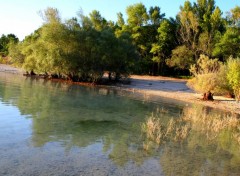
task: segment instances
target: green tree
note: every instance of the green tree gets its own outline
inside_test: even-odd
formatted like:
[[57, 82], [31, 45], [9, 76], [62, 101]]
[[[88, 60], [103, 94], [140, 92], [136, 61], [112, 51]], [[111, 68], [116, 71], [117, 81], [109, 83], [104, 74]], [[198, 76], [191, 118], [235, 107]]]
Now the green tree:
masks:
[[[211, 57], [213, 54], [213, 50], [215, 45], [220, 39], [221, 34], [224, 30], [223, 29], [223, 21], [221, 16], [222, 14], [221, 10], [215, 6], [215, 0], [199, 0], [192, 5], [190, 1], [185, 1], [184, 6], [180, 6], [180, 11], [177, 17], [178, 26], [177, 33], [179, 40], [179, 46], [172, 51], [172, 57], [168, 60], [171, 66], [171, 62], [174, 66], [178, 66], [174, 63], [180, 63], [179, 61], [182, 59], [186, 60], [186, 57], [175, 57], [178, 55], [183, 56], [184, 51], [191, 51], [191, 54], [188, 54], [190, 60], [196, 62], [201, 54], [203, 54]], [[191, 65], [189, 63], [188, 67]], [[179, 54], [176, 52], [180, 52]], [[181, 67], [184, 68], [184, 66]]]
[[240, 39], [240, 15], [240, 7], [236, 6], [235, 8], [231, 9], [231, 10], [228, 14], [228, 25], [226, 31], [222, 36], [218, 42], [217, 42], [213, 51], [213, 55], [217, 57], [224, 58], [222, 59], [226, 60], [231, 56], [233, 56], [235, 58], [240, 56], [240, 49], [239, 45]]
[[125, 25], [124, 17], [123, 19], [123, 15], [120, 11], [118, 14], [117, 12], [117, 24], [120, 28], [121, 27]]
[[238, 58], [235, 59], [231, 58], [227, 61], [227, 78], [229, 83], [233, 90], [237, 101], [239, 101], [240, 99], [240, 59]]
[[203, 24], [201, 25], [208, 26], [208, 28], [204, 27], [203, 30], [203, 31], [199, 36], [198, 47], [197, 51], [199, 52], [197, 53], [205, 54], [209, 56], [212, 56], [213, 54], [214, 46], [220, 39], [221, 34], [221, 30], [223, 27], [223, 21], [221, 17], [222, 13], [220, 9], [217, 6], [214, 11], [210, 14], [209, 18], [206, 23], [208, 24]]
[[240, 28], [233, 27], [229, 27], [222, 37], [221, 37], [220, 41], [216, 44], [213, 53], [213, 55], [217, 57], [223, 57], [225, 61], [229, 56], [237, 57], [240, 57], [240, 45], [239, 47], [240, 39]]
[[[106, 20], [102, 18], [99, 12], [95, 11], [92, 12], [89, 17], [79, 14], [80, 20], [76, 18], [72, 18], [63, 22], [62, 21], [57, 9], [49, 8], [44, 11], [43, 18], [45, 19], [45, 23], [36, 31], [31, 35], [25, 38], [25, 39], [19, 48], [24, 57], [23, 66], [26, 70], [33, 70], [38, 73], [44, 73], [51, 74], [56, 76], [70, 79], [74, 81], [82, 81], [97, 82], [102, 78], [104, 71], [108, 71], [117, 80], [123, 75], [128, 75], [130, 66], [136, 58], [136, 51], [128, 34], [123, 32], [116, 36], [114, 23], [108, 22], [105, 23]], [[16, 61], [20, 59], [15, 58]], [[14, 51], [12, 55], [14, 57]]]
[[3, 34], [0, 39], [0, 55], [6, 56], [8, 55], [8, 51], [10, 43], [18, 43], [19, 41], [19, 40], [14, 34], [10, 34], [6, 35]]
[[140, 59], [138, 63], [136, 63], [135, 71], [138, 73], [147, 73], [152, 75], [157, 74], [157, 70], [156, 68], [157, 62], [153, 62], [152, 57], [153, 59], [153, 53], [150, 52], [152, 48], [153, 43], [157, 43], [157, 39], [156, 37], [158, 34], [157, 30], [159, 26], [159, 24], [164, 16], [164, 14], [161, 14], [160, 9], [159, 7], [151, 7], [148, 15], [146, 7], [141, 3], [139, 3], [134, 5], [127, 7], [127, 10], [126, 10], [128, 18], [127, 20], [128, 24], [128, 32], [130, 33], [133, 40], [133, 43], [136, 47], [140, 56]]
[[21, 67], [24, 62], [24, 60], [25, 56], [21, 53], [22, 43], [17, 43], [11, 42], [9, 45], [8, 52], [9, 52], [8, 56], [10, 57], [10, 62], [13, 63], [18, 66]]
[[229, 24], [229, 25], [237, 27], [240, 27], [240, 7], [238, 6], [236, 6], [236, 7], [230, 10], [230, 12], [228, 12], [228, 16], [227, 17]]
[[90, 19], [93, 25], [96, 30], [101, 30], [105, 27], [107, 23], [106, 19], [102, 17], [99, 11], [95, 10], [94, 10], [89, 14], [90, 18]]
[[171, 23], [167, 20], [164, 20], [160, 25], [158, 29], [157, 42], [152, 44], [152, 47], [150, 53], [154, 54], [153, 55], [153, 59], [152, 57], [153, 62], [157, 62], [158, 64], [158, 74], [164, 74], [163, 72], [163, 68], [165, 65], [165, 59], [171, 54], [171, 50], [173, 49], [175, 41], [174, 30]]
[[173, 67], [180, 68], [178, 69], [184, 70], [189, 69], [191, 65], [195, 63], [194, 54], [191, 49], [190, 51], [185, 45], [183, 45], [175, 48], [172, 52], [171, 58], [170, 58], [166, 60], [168, 66]]
[[198, 19], [199, 24], [201, 27], [202, 31], [206, 31], [206, 32], [210, 33], [212, 27], [211, 22], [211, 17], [215, 10], [216, 10], [215, 1], [216, 0], [197, 0], [197, 2], [194, 2], [193, 9], [194, 13]]
[[147, 13], [146, 7], [141, 3], [136, 3], [138, 4], [128, 6], [126, 10], [128, 16], [128, 20], [127, 20], [129, 25], [132, 26], [141, 26], [146, 25], [149, 18], [148, 14]]
[[160, 7], [156, 6], [154, 7], [150, 7], [149, 12], [149, 16], [150, 24], [152, 25], [159, 26], [161, 21], [164, 19], [165, 15], [165, 13], [161, 14], [161, 10]]

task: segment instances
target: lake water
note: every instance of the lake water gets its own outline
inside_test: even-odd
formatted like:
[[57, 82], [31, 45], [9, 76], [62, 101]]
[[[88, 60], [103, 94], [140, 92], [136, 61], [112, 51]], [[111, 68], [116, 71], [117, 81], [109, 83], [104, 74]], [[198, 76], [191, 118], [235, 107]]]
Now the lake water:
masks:
[[141, 126], [151, 114], [161, 110], [165, 111], [163, 119], [179, 118], [185, 108], [191, 106], [185, 103], [129, 92], [101, 87], [86, 87], [23, 77], [19, 75], [0, 73], [0, 175], [97, 175], [183, 175], [240, 175], [240, 146], [231, 140], [231, 135], [227, 135], [212, 141], [207, 140], [203, 135], [197, 133], [188, 137], [184, 142], [178, 142], [168, 141], [159, 146], [155, 145], [147, 151], [144, 147], [145, 138]]

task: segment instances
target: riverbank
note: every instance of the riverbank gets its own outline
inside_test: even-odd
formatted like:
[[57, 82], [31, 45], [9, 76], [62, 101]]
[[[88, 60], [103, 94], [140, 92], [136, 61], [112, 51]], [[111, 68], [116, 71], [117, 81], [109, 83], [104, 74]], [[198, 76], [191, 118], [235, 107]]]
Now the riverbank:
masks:
[[[183, 79], [172, 78], [159, 76], [147, 76], [131, 75], [130, 79], [131, 83], [127, 85], [122, 84], [117, 86], [118, 88], [123, 89], [128, 91], [137, 92], [145, 95], [149, 95], [158, 96], [179, 100], [189, 103], [196, 103], [208, 106], [214, 108], [232, 112], [240, 114], [240, 103], [237, 103], [234, 99], [221, 96], [214, 96], [214, 101], [202, 101], [202, 95], [195, 92], [189, 88], [188, 88], [186, 84], [187, 80]], [[7, 65], [0, 64], [0, 73], [5, 72], [17, 74], [23, 74], [24, 70]]]
[[122, 88], [127, 89], [131, 91], [142, 93], [146, 95], [160, 96], [162, 97], [174, 99], [182, 101], [189, 103], [196, 103], [200, 104], [214, 108], [219, 109], [226, 111], [240, 114], [240, 103], [237, 103], [233, 98], [229, 98], [221, 96], [214, 96], [214, 101], [203, 101], [202, 99], [203, 95], [195, 92], [186, 85], [187, 81], [186, 79], [180, 79], [167, 77], [157, 76], [145, 76], [133, 75], [130, 77], [131, 83], [130, 85], [122, 85]]
[[3, 72], [11, 73], [16, 74], [23, 74], [24, 72], [24, 70], [22, 69], [11, 66], [10, 65], [0, 64], [0, 73]]

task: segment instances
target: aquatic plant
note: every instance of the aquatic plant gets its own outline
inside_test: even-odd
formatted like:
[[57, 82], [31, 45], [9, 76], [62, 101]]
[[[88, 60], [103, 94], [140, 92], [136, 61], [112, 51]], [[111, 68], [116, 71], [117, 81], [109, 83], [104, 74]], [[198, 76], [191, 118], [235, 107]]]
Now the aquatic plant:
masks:
[[[147, 118], [146, 122], [142, 124], [142, 130], [145, 135], [146, 133], [146, 138], [149, 140], [154, 142], [160, 145], [160, 144], [170, 140], [177, 141], [182, 141], [188, 136], [189, 132], [190, 129], [188, 124], [184, 124], [186, 123], [181, 119], [177, 120], [175, 120], [172, 118], [166, 123], [161, 117], [160, 119], [161, 114], [154, 114], [152, 113], [150, 117]], [[145, 142], [144, 145], [144, 149], [148, 149], [149, 147], [148, 145], [147, 147]]]
[[[170, 120], [166, 121], [166, 118], [163, 117], [163, 113], [158, 111], [156, 114], [152, 113], [148, 118], [147, 116], [146, 122], [142, 124], [142, 131], [145, 135], [147, 140], [152, 141], [159, 145], [165, 142], [169, 141], [178, 142], [183, 142], [190, 135], [197, 133], [205, 137], [208, 141], [216, 140], [222, 136], [227, 133], [231, 133], [231, 139], [236, 141], [240, 146], [240, 121], [236, 114], [232, 114], [212, 113], [209, 109], [202, 107], [186, 107], [182, 113], [179, 118], [170, 118]], [[147, 150], [149, 149], [148, 143], [144, 143], [144, 149]]]

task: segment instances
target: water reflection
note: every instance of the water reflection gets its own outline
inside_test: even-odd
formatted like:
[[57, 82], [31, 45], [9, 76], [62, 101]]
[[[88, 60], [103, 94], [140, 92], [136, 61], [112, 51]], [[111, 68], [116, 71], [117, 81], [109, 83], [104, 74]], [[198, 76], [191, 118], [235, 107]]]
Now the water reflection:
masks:
[[[171, 118], [179, 118], [183, 111], [184, 104], [178, 103], [173, 103], [173, 101], [160, 100], [156, 103], [148, 102], [154, 98], [144, 95], [140, 99], [138, 94], [128, 93], [111, 89], [92, 87], [84, 87], [55, 82], [22, 77], [6, 74], [0, 74], [0, 100], [4, 105], [17, 107], [19, 111], [17, 112], [10, 110], [11, 114], [4, 114], [5, 118], [0, 117], [7, 124], [10, 116], [13, 115], [15, 119], [24, 117], [22, 121], [26, 120], [32, 124], [25, 125], [21, 122], [24, 130], [30, 127], [30, 133], [20, 136], [15, 132], [11, 140], [18, 148], [18, 150], [22, 150], [23, 155], [15, 154], [20, 152], [7, 149], [6, 144], [0, 144], [0, 148], [5, 149], [0, 154], [6, 156], [4, 161], [11, 164], [4, 165], [4, 173], [13, 168], [15, 162], [24, 158], [30, 158], [27, 163], [36, 163], [40, 165], [43, 173], [48, 173], [51, 167], [55, 168], [53, 175], [57, 174], [57, 170], [61, 173], [65, 173], [62, 169], [67, 167], [66, 174], [71, 175], [69, 169], [73, 175], [78, 174], [84, 169], [83, 175], [102, 173], [116, 175], [203, 175], [213, 175], [217, 174], [228, 175], [240, 173], [239, 150], [228, 138], [231, 134], [224, 133], [222, 138], [217, 139], [220, 141], [207, 141], [201, 133], [192, 132], [188, 139], [183, 143], [179, 143], [168, 141], [159, 147], [155, 147], [148, 151], [143, 147], [144, 136], [141, 130], [141, 124], [146, 121], [146, 117], [160, 109], [166, 110], [163, 121], [167, 121]], [[39, 175], [40, 171], [35, 167], [31, 173]], [[25, 167], [29, 170], [24, 163], [17, 168]], [[24, 142], [18, 144], [22, 137]], [[81, 166], [76, 164], [81, 162]], [[1, 128], [0, 132], [4, 132]]]
[[[211, 110], [208, 108], [200, 106], [193, 106], [189, 107], [185, 107], [183, 113], [179, 118], [174, 120], [174, 125], [171, 125], [172, 131], [171, 129], [172, 134], [167, 134], [166, 132], [170, 123], [167, 123], [165, 117], [158, 113], [159, 114], [152, 115], [156, 118], [149, 117], [145, 123], [149, 128], [142, 128], [146, 134], [146, 140], [154, 141], [157, 135], [161, 133], [161, 143], [159, 147], [156, 143], [154, 147], [158, 146], [161, 153], [160, 162], [164, 172], [167, 175], [239, 175], [240, 171], [240, 144], [235, 136], [239, 136], [240, 132], [240, 121], [238, 115], [229, 113], [229, 114]], [[188, 125], [188, 134], [180, 140], [176, 140], [176, 137], [180, 131], [181, 127], [183, 127]], [[153, 119], [160, 128], [155, 127], [151, 129], [151, 123]], [[147, 149], [151, 150], [152, 145]], [[172, 119], [167, 121], [173, 122]], [[156, 128], [159, 131], [155, 131]]]
[[[32, 132], [31, 137], [31, 145], [38, 148], [44, 148], [49, 146], [53, 142], [57, 142], [64, 148], [65, 152], [70, 153], [75, 147], [79, 147], [83, 149], [93, 145], [99, 144], [98, 146], [102, 153], [106, 155], [115, 164], [122, 167], [127, 167], [131, 161], [136, 165], [142, 167], [147, 160], [152, 156], [145, 152], [142, 146], [142, 140], [140, 124], [146, 119], [144, 118], [161, 105], [153, 103], [147, 103], [146, 100], [139, 101], [133, 95], [128, 95], [124, 92], [111, 89], [91, 87], [83, 87], [61, 83], [21, 77], [17, 78], [11, 74], [5, 77], [0, 77], [0, 94], [1, 100], [4, 104], [16, 106], [19, 110], [22, 116], [30, 118], [32, 122], [31, 127]], [[171, 114], [178, 114], [181, 110], [182, 105], [177, 104], [172, 106]], [[95, 151], [88, 151], [89, 157]], [[159, 164], [156, 169], [160, 168]]]

